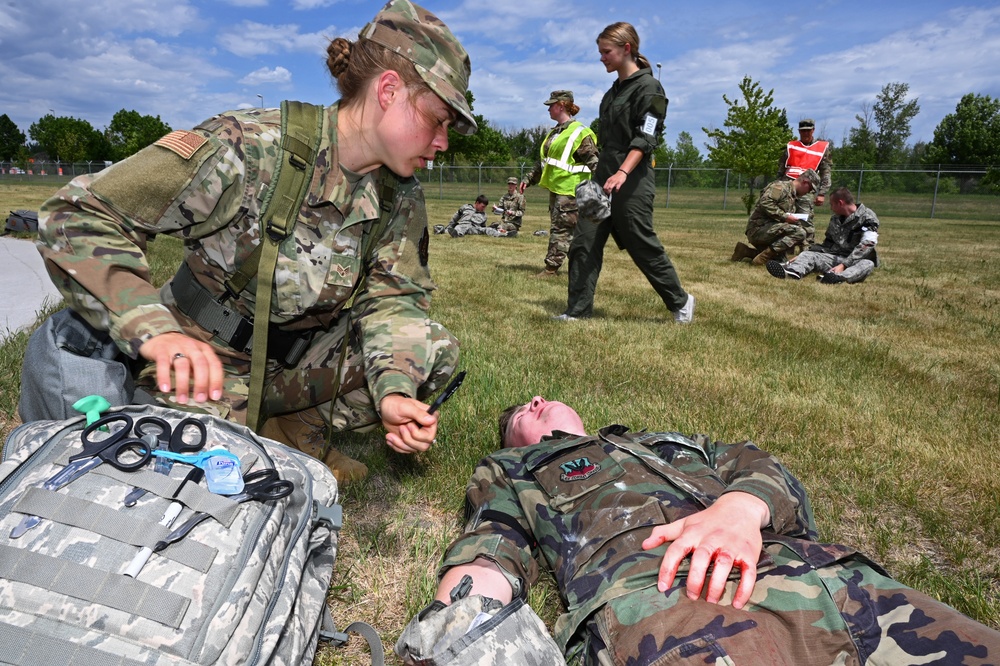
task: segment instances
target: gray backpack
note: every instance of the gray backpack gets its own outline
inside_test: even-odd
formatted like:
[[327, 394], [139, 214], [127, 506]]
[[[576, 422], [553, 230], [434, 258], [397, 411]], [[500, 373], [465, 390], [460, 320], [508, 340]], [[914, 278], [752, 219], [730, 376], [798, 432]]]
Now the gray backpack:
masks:
[[[337, 548], [337, 533], [341, 519], [335, 478], [321, 462], [275, 442], [260, 438], [247, 428], [206, 415], [196, 415], [154, 406], [128, 406], [110, 413], [128, 415], [133, 423], [146, 416], [160, 417], [173, 427], [184, 418], [194, 418], [206, 426], [206, 449], [223, 448], [240, 458], [242, 471], [272, 470], [293, 485], [292, 493], [282, 499], [238, 501], [208, 491], [203, 483], [181, 484], [191, 467], [177, 462], [167, 474], [154, 472], [152, 463], [128, 473], [105, 462], [55, 491], [44, 485], [81, 450], [85, 418], [28, 423], [17, 428], [7, 440], [0, 465], [0, 663], [24, 666], [179, 666], [219, 664], [311, 665], [327, 609], [325, 602]], [[135, 578], [122, 575], [142, 547], [152, 548], [170, 532], [164, 513], [173, 501], [184, 505], [172, 526], [176, 528], [197, 510], [209, 515], [182, 539], [150, 557]], [[36, 527], [14, 539], [12, 530], [29, 515], [41, 517]], [[130, 509], [124, 506], [125, 497], [136, 487], [148, 491]]]

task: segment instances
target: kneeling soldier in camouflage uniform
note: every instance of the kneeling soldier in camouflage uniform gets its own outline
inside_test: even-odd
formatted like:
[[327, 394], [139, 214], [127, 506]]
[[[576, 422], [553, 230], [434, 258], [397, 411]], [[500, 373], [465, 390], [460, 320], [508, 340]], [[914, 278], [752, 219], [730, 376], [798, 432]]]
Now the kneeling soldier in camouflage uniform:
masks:
[[[323, 108], [301, 134], [279, 109], [230, 111], [208, 119], [192, 131], [179, 130], [95, 176], [79, 176], [42, 206], [42, 253], [53, 280], [73, 309], [95, 329], [108, 332], [123, 354], [141, 361], [136, 383], [166, 405], [209, 413], [259, 429], [262, 417], [273, 416], [263, 433], [322, 458], [341, 480], [365, 475], [365, 466], [332, 450], [321, 433], [384, 426], [387, 445], [404, 454], [429, 449], [436, 434], [437, 416], [421, 401], [444, 386], [457, 365], [457, 341], [428, 315], [433, 284], [428, 267], [428, 229], [423, 190], [412, 174], [446, 146], [448, 129], [471, 135], [477, 128], [465, 97], [471, 65], [466, 51], [439, 18], [407, 0], [391, 0], [352, 42], [338, 37], [329, 44], [327, 64], [342, 94], [339, 102]], [[146, 244], [159, 233], [172, 235], [184, 242], [184, 261], [173, 280], [161, 290], [151, 284]], [[302, 172], [292, 195], [270, 196], [295, 171]], [[279, 214], [291, 232], [280, 234]]]
[[[764, 188], [748, 220], [745, 232], [748, 241], [760, 252], [753, 258], [752, 265], [762, 265], [771, 260], [775, 260], [794, 248], [803, 246], [807, 240], [807, 232], [802, 221], [795, 216], [797, 198], [816, 190], [819, 185], [819, 175], [811, 169], [805, 171], [793, 181], [776, 180]], [[734, 260], [739, 259], [734, 255]]]
[[586, 435], [581, 419], [569, 406], [535, 397], [530, 403], [507, 410], [500, 425], [504, 449], [481, 461], [467, 487], [466, 505], [469, 518], [465, 533], [449, 547], [443, 563], [436, 599], [447, 605], [450, 592], [465, 574], [473, 578], [472, 592], [505, 602], [525, 596], [543, 568], [552, 572], [567, 610], [555, 623], [554, 637], [568, 659], [579, 658], [585, 664], [662, 663], [808, 665], [994, 664], [1000, 662], [1000, 634], [926, 595], [892, 580], [881, 568], [850, 547], [818, 543], [812, 511], [803, 487], [781, 463], [749, 442], [731, 445], [677, 433], [630, 432], [623, 426], [607, 426], [595, 436]]

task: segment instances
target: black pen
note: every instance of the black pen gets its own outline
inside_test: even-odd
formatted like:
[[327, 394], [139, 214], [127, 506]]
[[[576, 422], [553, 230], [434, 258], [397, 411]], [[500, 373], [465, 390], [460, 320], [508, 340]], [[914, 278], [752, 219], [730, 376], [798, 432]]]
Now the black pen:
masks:
[[466, 371], [461, 371], [451, 381], [437, 398], [433, 401], [428, 410], [427, 414], [433, 414], [447, 400], [456, 392], [461, 385], [466, 375]]

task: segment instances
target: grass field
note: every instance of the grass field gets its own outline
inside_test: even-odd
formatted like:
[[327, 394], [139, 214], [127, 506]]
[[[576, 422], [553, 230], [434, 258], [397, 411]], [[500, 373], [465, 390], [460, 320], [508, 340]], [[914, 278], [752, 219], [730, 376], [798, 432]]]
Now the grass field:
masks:
[[[889, 569], [895, 577], [1000, 630], [1000, 391], [1000, 221], [990, 215], [961, 221], [892, 216], [870, 201], [882, 221], [879, 250], [884, 263], [865, 284], [849, 286], [775, 280], [759, 269], [727, 261], [735, 242], [741, 238], [746, 217], [734, 210], [657, 209], [656, 225], [686, 288], [698, 299], [694, 324], [678, 327], [628, 257], [609, 244], [592, 320], [562, 323], [549, 320], [565, 306], [567, 279], [537, 280], [547, 240], [530, 233], [548, 226], [541, 197], [530, 198], [524, 231], [515, 239], [431, 237], [431, 266], [438, 285], [431, 312], [461, 340], [465, 385], [443, 409], [438, 445], [428, 454], [407, 458], [388, 451], [377, 434], [344, 436], [342, 447], [371, 466], [369, 479], [344, 488], [345, 523], [330, 602], [339, 627], [358, 619], [375, 624], [390, 647], [408, 618], [429, 600], [441, 551], [459, 530], [464, 485], [478, 459], [497, 447], [495, 418], [503, 407], [539, 394], [575, 405], [591, 430], [614, 421], [637, 428], [705, 432], [725, 441], [750, 439], [781, 458], [809, 489], [823, 539], [857, 546]], [[0, 426], [6, 433], [15, 422], [19, 335], [0, 352]], [[356, 639], [344, 649], [321, 648], [316, 665], [367, 663], [367, 652]], [[35, 208], [47, 192], [28, 193], [0, 186], [0, 208]], [[557, 616], [559, 602], [549, 585], [535, 589], [530, 600], [548, 621]], [[446, 222], [461, 200], [439, 199], [432, 186], [428, 206], [431, 224]], [[179, 247], [168, 238], [153, 244], [163, 280]]]

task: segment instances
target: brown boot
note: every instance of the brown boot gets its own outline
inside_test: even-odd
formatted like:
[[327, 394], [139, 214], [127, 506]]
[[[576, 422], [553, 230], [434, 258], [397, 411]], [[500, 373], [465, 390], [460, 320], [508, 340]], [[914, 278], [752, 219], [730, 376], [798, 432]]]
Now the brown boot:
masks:
[[744, 242], [738, 242], [735, 247], [731, 259], [734, 262], [739, 262], [745, 259], [752, 259], [758, 254], [758, 250], [752, 246]]
[[755, 266], [761, 266], [765, 265], [767, 261], [776, 259], [780, 254], [769, 247], [767, 247], [755, 257], [751, 263]]
[[[310, 409], [274, 417], [267, 420], [260, 431], [260, 435], [280, 442], [316, 458], [320, 458], [326, 445], [326, 424], [316, 407]], [[367, 466], [345, 455], [331, 446], [322, 460], [333, 473], [340, 484], [364, 478], [368, 472]]]
[[542, 271], [536, 274], [535, 277], [540, 278], [548, 278], [557, 276], [557, 269], [554, 270], [547, 268]]

